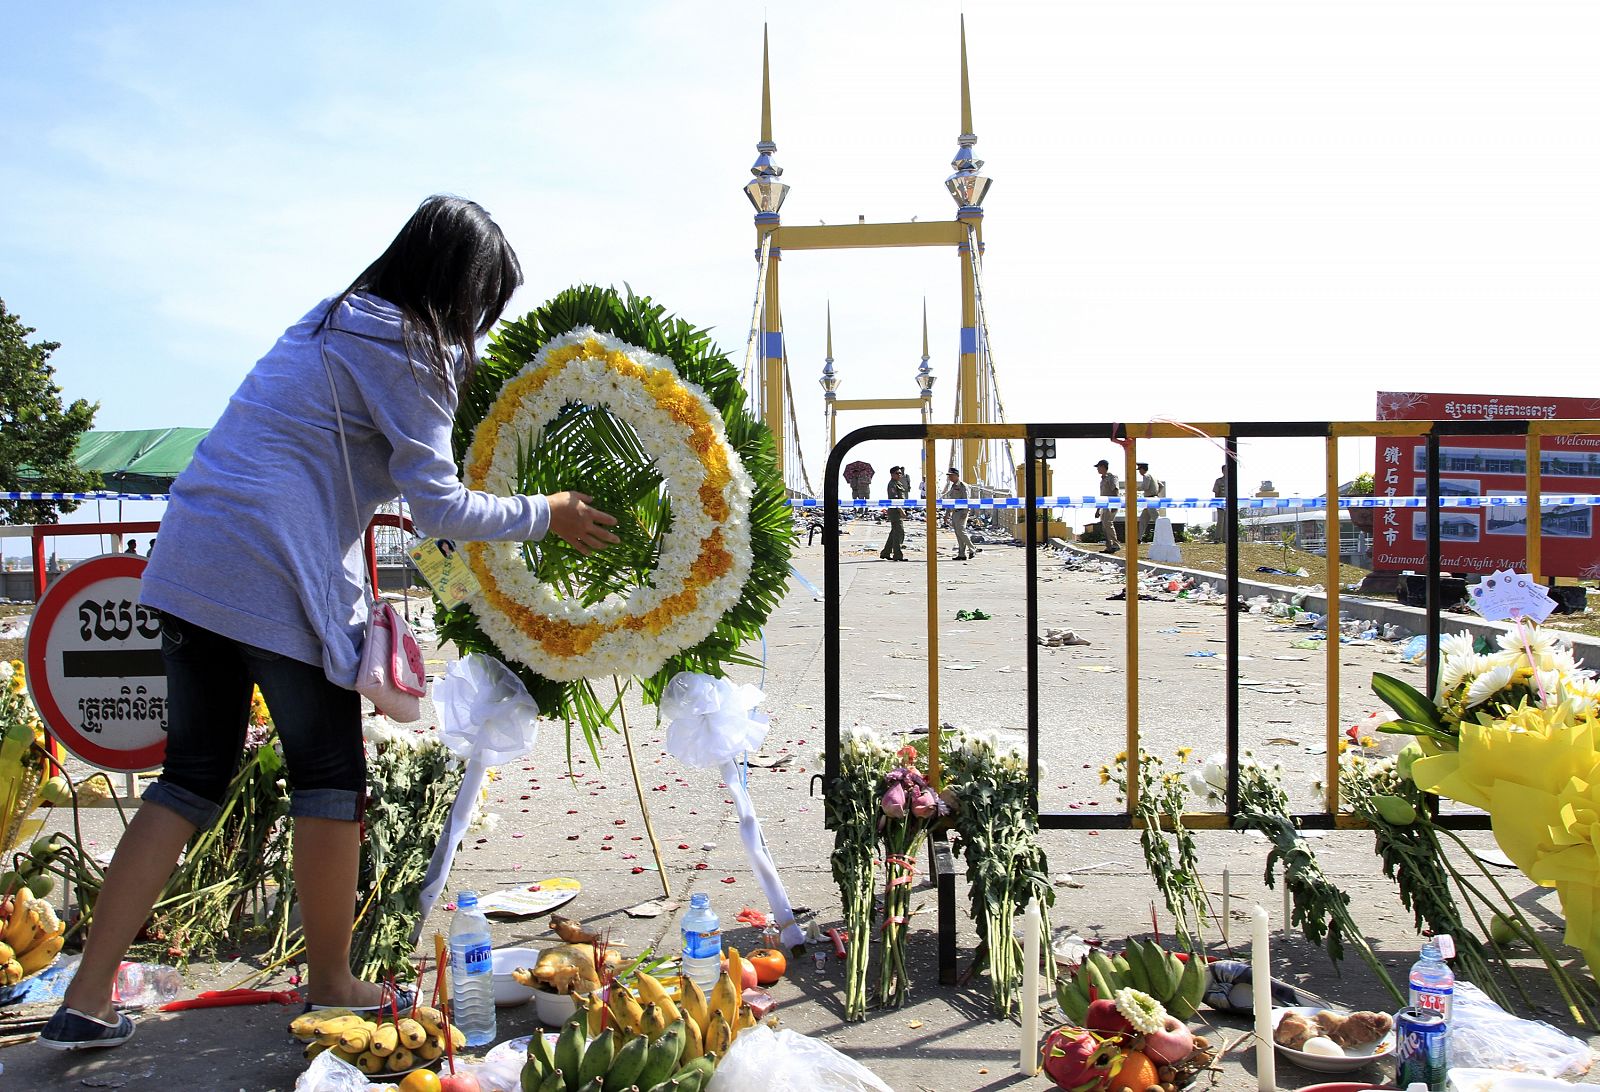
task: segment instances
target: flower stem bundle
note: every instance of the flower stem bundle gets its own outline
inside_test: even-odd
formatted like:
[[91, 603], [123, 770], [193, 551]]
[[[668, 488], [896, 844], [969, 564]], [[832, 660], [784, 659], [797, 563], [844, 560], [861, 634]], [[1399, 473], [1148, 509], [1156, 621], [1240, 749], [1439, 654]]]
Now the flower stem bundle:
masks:
[[1277, 864], [1283, 863], [1282, 878], [1293, 900], [1292, 916], [1309, 942], [1323, 946], [1336, 962], [1343, 959], [1345, 943], [1352, 945], [1400, 1006], [1406, 1004], [1406, 995], [1399, 989], [1365, 939], [1365, 934], [1349, 911], [1350, 898], [1327, 877], [1310, 846], [1295, 825], [1287, 796], [1276, 773], [1254, 762], [1244, 762], [1239, 769], [1239, 811], [1234, 828], [1263, 833], [1271, 846], [1264, 876], [1269, 887], [1276, 887]]
[[[1054, 904], [1054, 891], [1049, 881], [1047, 859], [1039, 840], [1038, 817], [1030, 806], [1027, 767], [1022, 755], [1001, 746], [993, 735], [962, 734], [951, 739], [944, 763], [955, 803], [954, 822], [963, 848], [972, 914], [979, 927], [993, 1000], [1001, 1015], [1010, 1016], [1015, 1010], [1023, 974], [1023, 949], [1014, 932], [1014, 921], [1031, 899], [1040, 905], [1041, 951], [1051, 950], [1051, 926], [1047, 908]], [[1053, 957], [1044, 961], [1047, 986], [1054, 980]]]
[[[1188, 788], [1182, 773], [1166, 770], [1163, 758], [1140, 750], [1138, 766], [1140, 785], [1132, 822], [1138, 828], [1146, 865], [1175, 923], [1175, 930], [1182, 946], [1194, 952], [1203, 946], [1203, 927], [1213, 916], [1201, 876], [1197, 847], [1192, 833], [1181, 823], [1188, 804]], [[1111, 766], [1101, 768], [1101, 781], [1115, 786], [1122, 798], [1127, 797], [1127, 754], [1118, 754]], [[1180, 759], [1187, 758], [1188, 749], [1179, 750]]]
[[828, 788], [825, 803], [827, 824], [836, 834], [831, 860], [833, 876], [840, 889], [844, 926], [848, 937], [845, 980], [845, 1015], [848, 1020], [864, 1020], [867, 1006], [867, 978], [875, 891], [881, 782], [893, 763], [893, 751], [871, 734], [859, 732], [848, 734], [842, 750], [840, 776]]

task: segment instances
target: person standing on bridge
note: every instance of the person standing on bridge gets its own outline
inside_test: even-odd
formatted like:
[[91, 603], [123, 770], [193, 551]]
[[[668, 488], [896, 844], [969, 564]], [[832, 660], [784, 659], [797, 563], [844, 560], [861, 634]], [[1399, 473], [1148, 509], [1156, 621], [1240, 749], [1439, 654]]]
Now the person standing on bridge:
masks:
[[[884, 560], [899, 561], [906, 561], [903, 551], [904, 531], [902, 509], [891, 506], [888, 510], [890, 529], [889, 537], [879, 556]], [[887, 487], [887, 497], [892, 502], [905, 499], [909, 492], [909, 478], [902, 466], [890, 467], [890, 478]]]
[[[1099, 516], [1104, 543], [1102, 553], [1118, 553], [1121, 548], [1115, 525], [1115, 509], [1110, 506], [1103, 506], [1096, 511]], [[1119, 487], [1116, 477], [1110, 470], [1110, 463], [1103, 459], [1094, 464], [1101, 476], [1098, 495], [1103, 497], [1116, 498], [1119, 494]]]
[[[1225, 544], [1228, 540], [1228, 523], [1229, 515], [1225, 507], [1217, 509], [1216, 518], [1210, 537], [1212, 542]], [[1221, 468], [1222, 474], [1214, 481], [1213, 490], [1213, 497], [1217, 499], [1225, 498], [1227, 491], [1227, 482], [1226, 477], [1227, 467], [1225, 463]]]
[[[1139, 462], [1136, 466], [1140, 476], [1139, 481], [1141, 495], [1148, 500], [1160, 496], [1160, 485], [1149, 471], [1149, 463]], [[1153, 542], [1157, 511], [1153, 505], [1147, 504], [1140, 513], [1138, 522], [1141, 542]]]
[[306, 996], [315, 1005], [368, 1010], [413, 1003], [409, 993], [354, 977], [349, 961], [366, 790], [361, 699], [355, 689], [367, 614], [361, 540], [376, 507], [404, 493], [421, 532], [468, 541], [532, 541], [552, 532], [585, 554], [619, 540], [604, 527], [617, 522], [576, 492], [506, 497], [468, 489], [458, 477], [452, 445], [455, 409], [477, 363], [476, 344], [494, 326], [523, 277], [513, 249], [484, 209], [461, 198], [438, 196], [423, 202], [383, 254], [345, 290], [310, 309], [254, 366], [175, 484], [160, 534], [170, 540], [144, 572], [141, 600], [161, 613], [169, 718], [164, 768], [116, 848], [79, 967], [39, 1042], [54, 1050], [115, 1047], [135, 1030], [111, 999], [118, 968], [190, 837], [219, 820], [220, 802], [240, 764], [253, 689], [258, 684], [275, 718], [290, 787], [296, 891], [309, 969]]
[[[957, 542], [957, 553], [954, 561], [968, 561], [972, 559], [974, 552], [972, 543], [966, 529], [968, 510], [964, 506], [950, 509], [950, 525]], [[950, 467], [947, 472], [947, 484], [941, 495], [942, 499], [964, 501], [968, 499], [968, 487], [961, 479], [959, 470], [955, 467]]]

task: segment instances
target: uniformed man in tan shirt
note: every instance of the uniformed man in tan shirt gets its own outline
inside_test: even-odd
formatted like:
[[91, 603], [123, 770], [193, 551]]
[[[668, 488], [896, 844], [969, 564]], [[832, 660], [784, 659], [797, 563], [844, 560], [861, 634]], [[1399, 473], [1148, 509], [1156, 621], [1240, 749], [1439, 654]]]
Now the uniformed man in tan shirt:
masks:
[[[1099, 508], [1100, 523], [1104, 541], [1103, 552], [1115, 553], [1120, 551], [1121, 545], [1117, 535], [1115, 524], [1115, 509], [1109, 506]], [[1103, 459], [1095, 464], [1096, 469], [1100, 471], [1101, 477], [1098, 496], [1116, 498], [1120, 491], [1116, 476], [1110, 472], [1108, 461]]]

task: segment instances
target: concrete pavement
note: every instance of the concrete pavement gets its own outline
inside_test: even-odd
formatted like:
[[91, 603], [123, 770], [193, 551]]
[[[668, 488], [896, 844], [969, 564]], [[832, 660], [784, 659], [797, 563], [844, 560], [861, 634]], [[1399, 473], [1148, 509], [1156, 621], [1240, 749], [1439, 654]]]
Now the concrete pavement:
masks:
[[[559, 734], [548, 729], [533, 760], [502, 770], [491, 791], [499, 829], [462, 849], [450, 888], [484, 890], [554, 874], [579, 878], [585, 891], [564, 911], [606, 931], [629, 951], [676, 949], [676, 915], [632, 919], [624, 910], [660, 896], [620, 740], [612, 741], [598, 770], [582, 758], [568, 780]], [[776, 990], [782, 1022], [859, 1058], [900, 1092], [1049, 1087], [1046, 1079], [1018, 1075], [1016, 1023], [993, 1019], [982, 982], [949, 989], [937, 985], [932, 887], [919, 875], [910, 959], [917, 981], [910, 1004], [851, 1026], [842, 1022], [840, 966], [799, 961]], [[1107, 600], [1119, 583], [1040, 560], [1041, 624], [1076, 630], [1090, 645], [1040, 649], [1045, 810], [1114, 811], [1117, 803], [1095, 773], [1123, 747], [1123, 603]], [[822, 606], [794, 583], [766, 632], [767, 671], [746, 676], [765, 687], [772, 725], [765, 754], [751, 768], [752, 794], [793, 901], [838, 922], [838, 896], [827, 865], [832, 842], [807, 783], [821, 767]], [[31, 1044], [0, 1050], [0, 1088], [289, 1089], [304, 1063], [283, 1031], [287, 1015], [273, 1007], [145, 1016], [129, 1045], [90, 1057], [61, 1057]], [[904, 731], [925, 730], [925, 570], [877, 560], [886, 526], [852, 520], [843, 539], [845, 721]], [[940, 565], [941, 720], [1020, 734], [1024, 722], [1023, 555], [1019, 548], [992, 544], [971, 563]], [[728, 799], [713, 774], [683, 770], [664, 753], [652, 710], [631, 709], [646, 790], [675, 898], [708, 891], [734, 945], [748, 949], [755, 933], [732, 922], [740, 907], [762, 905], [744, 860]], [[1168, 755], [1187, 745], [1200, 757], [1222, 746], [1221, 605], [1177, 601], [1141, 603], [1140, 723], [1146, 749]], [[1322, 766], [1322, 652], [1291, 648], [1304, 633], [1260, 616], [1245, 616], [1240, 627], [1246, 656], [1241, 702], [1246, 747], [1281, 764], [1297, 806], [1312, 807]], [[1073, 830], [1044, 835], [1059, 898], [1053, 916], [1057, 930], [1113, 940], [1149, 932], [1154, 891], [1134, 835]], [[1316, 840], [1324, 868], [1351, 894], [1353, 910], [1396, 977], [1416, 958], [1415, 932], [1362, 833], [1347, 831]], [[1277, 974], [1351, 1007], [1387, 1007], [1386, 996], [1353, 956], [1336, 973], [1326, 956], [1301, 939], [1273, 936]], [[1282, 902], [1261, 882], [1265, 846], [1243, 834], [1200, 834], [1207, 883], [1216, 891], [1224, 867], [1232, 872], [1234, 944], [1246, 935], [1242, 914], [1258, 900], [1280, 918]], [[1375, 668], [1420, 682], [1420, 669], [1398, 664], [1394, 646], [1377, 643], [1342, 650], [1341, 717], [1352, 724], [1377, 707], [1366, 682]], [[1254, 1088], [1253, 1057], [1243, 1048], [1224, 1057], [1216, 1088]], [[1559, 938], [1555, 898], [1511, 877], [1520, 899]], [[496, 945], [546, 943], [542, 920], [496, 923]], [[533, 1010], [500, 1010], [502, 1038], [531, 1031]], [[821, 543], [799, 550], [796, 565], [813, 583], [821, 584]], [[198, 967], [196, 985], [235, 984], [239, 967]], [[1287, 1089], [1316, 1083], [1318, 1077], [1281, 1064], [1278, 1081]], [[1242, 1021], [1219, 1018], [1206, 1033], [1227, 1042], [1244, 1031]], [[970, 962], [978, 937], [962, 913], [962, 966]], [[994, 616], [987, 622], [957, 622], [955, 611], [976, 606]], [[908, 523], [910, 557], [924, 557], [920, 523]], [[114, 820], [95, 815], [96, 836], [109, 846]], [[428, 928], [447, 929], [448, 913], [437, 910]]]

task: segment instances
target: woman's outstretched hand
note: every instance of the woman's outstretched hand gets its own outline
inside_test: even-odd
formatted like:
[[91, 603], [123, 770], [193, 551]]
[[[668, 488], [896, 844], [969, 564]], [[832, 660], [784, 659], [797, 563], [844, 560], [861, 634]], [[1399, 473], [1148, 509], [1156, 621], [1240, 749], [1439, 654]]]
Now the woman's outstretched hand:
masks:
[[618, 543], [620, 539], [605, 528], [617, 524], [616, 518], [592, 506], [590, 496], [574, 491], [563, 491], [547, 497], [550, 511], [549, 530], [585, 556], [610, 544]]

